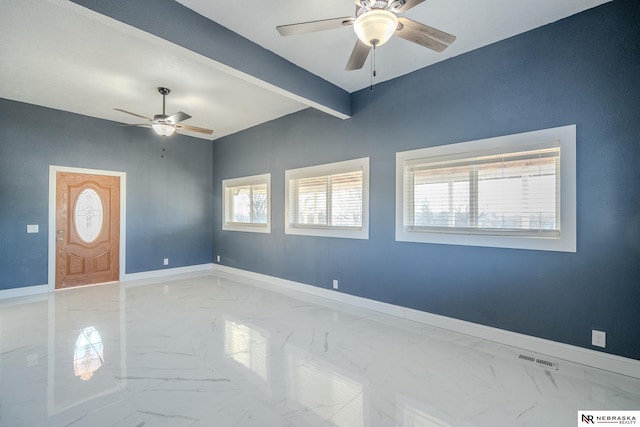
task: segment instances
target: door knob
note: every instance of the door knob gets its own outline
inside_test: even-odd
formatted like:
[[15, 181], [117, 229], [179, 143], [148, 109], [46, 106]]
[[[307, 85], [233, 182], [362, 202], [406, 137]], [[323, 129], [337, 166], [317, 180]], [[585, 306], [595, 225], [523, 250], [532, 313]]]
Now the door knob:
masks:
[[58, 237], [57, 240], [58, 242], [62, 242], [64, 239], [62, 237]]
[[64, 232], [64, 230], [60, 229], [58, 230], [57, 231], [58, 234], [63, 234]]

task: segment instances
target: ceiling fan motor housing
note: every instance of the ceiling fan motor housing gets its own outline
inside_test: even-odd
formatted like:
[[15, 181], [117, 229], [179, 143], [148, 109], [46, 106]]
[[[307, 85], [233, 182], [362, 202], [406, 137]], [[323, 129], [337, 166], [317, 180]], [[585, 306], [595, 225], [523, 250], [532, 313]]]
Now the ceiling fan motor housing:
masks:
[[356, 18], [364, 13], [373, 9], [381, 9], [389, 11], [395, 12], [406, 4], [406, 0], [354, 0], [356, 6]]
[[156, 114], [158, 115], [154, 115], [154, 117], [153, 121], [156, 122], [161, 122], [170, 123], [170, 121], [166, 119], [170, 116], [163, 114]]

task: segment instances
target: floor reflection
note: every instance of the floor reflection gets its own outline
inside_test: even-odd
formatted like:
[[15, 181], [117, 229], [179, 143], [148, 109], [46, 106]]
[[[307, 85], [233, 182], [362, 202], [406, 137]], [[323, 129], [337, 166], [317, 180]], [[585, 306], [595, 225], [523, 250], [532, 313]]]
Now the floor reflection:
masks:
[[47, 392], [48, 398], [48, 411], [49, 415], [58, 414], [95, 399], [110, 395], [115, 399], [120, 398], [117, 394], [125, 388], [125, 332], [124, 319], [126, 307], [124, 293], [117, 284], [52, 293], [49, 299], [49, 346]]
[[0, 426], [22, 427], [181, 426], [302, 427], [466, 427], [540, 425], [553, 427], [574, 424], [577, 409], [634, 409], [640, 406], [640, 380], [563, 362], [561, 369], [550, 372], [517, 359], [518, 350], [470, 337], [329, 302], [284, 295], [225, 278], [205, 275], [158, 282], [126, 283], [67, 290], [50, 295], [9, 303], [0, 300]]
[[397, 399], [396, 407], [397, 409], [397, 425], [403, 427], [451, 427], [453, 426], [432, 414], [435, 410], [429, 407], [424, 403], [399, 395]]
[[269, 382], [268, 369], [268, 341], [266, 337], [256, 329], [247, 325], [228, 320], [225, 320], [225, 340], [224, 344], [225, 354], [233, 359], [256, 374], [265, 382]]
[[[338, 368], [292, 345], [286, 345], [285, 350], [287, 361], [289, 399], [302, 405], [304, 409], [300, 415], [305, 417], [307, 422], [313, 425], [317, 422], [327, 421], [322, 425], [334, 425], [338, 427], [365, 427], [364, 389], [363, 385], [346, 375], [338, 372]], [[311, 421], [307, 418], [317, 418]], [[309, 417], [312, 413], [316, 417]]]
[[74, 370], [76, 377], [80, 377], [81, 380], [86, 381], [90, 380], [95, 372], [103, 365], [104, 359], [104, 346], [100, 333], [92, 326], [83, 329], [77, 339], [75, 345], [73, 360]]

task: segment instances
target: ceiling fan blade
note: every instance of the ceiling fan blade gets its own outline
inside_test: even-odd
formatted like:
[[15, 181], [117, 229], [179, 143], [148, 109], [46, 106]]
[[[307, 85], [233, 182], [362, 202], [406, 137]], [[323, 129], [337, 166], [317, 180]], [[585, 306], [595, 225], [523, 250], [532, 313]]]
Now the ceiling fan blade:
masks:
[[393, 10], [397, 13], [402, 13], [416, 6], [425, 1], [426, 0], [406, 0], [403, 5]]
[[214, 130], [203, 128], [181, 124], [176, 124], [175, 127], [178, 130], [182, 130], [201, 133], [208, 134], [212, 134]]
[[152, 126], [148, 123], [144, 124], [120, 124], [117, 126], [126, 127], [132, 127], [130, 126], [139, 127], [150, 127]]
[[167, 117], [166, 120], [176, 124], [180, 122], [188, 119], [193, 117], [181, 111]]
[[149, 118], [138, 114], [127, 111], [122, 109], [116, 108], [113, 109], [117, 111], [118, 111], [134, 116], [145, 119], [150, 121], [153, 120]]
[[395, 35], [407, 40], [438, 52], [444, 51], [449, 45], [455, 41], [456, 37], [452, 35], [428, 26], [404, 17], [399, 17], [398, 20], [399, 24], [398, 28], [394, 34]]
[[360, 69], [362, 68], [369, 54], [371, 47], [365, 44], [358, 39], [357, 39], [356, 43], [346, 66], [345, 70], [348, 71]]
[[352, 26], [355, 20], [353, 17], [343, 17], [339, 18], [336, 18], [299, 23], [293, 24], [283, 25], [275, 27], [282, 36], [287, 36], [303, 34], [313, 32], [329, 30], [341, 28], [347, 26]]

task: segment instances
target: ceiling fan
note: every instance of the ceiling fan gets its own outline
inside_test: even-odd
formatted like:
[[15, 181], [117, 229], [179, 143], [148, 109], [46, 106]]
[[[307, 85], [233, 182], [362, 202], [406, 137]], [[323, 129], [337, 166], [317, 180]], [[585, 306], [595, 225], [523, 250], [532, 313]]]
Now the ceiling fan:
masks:
[[444, 51], [457, 37], [404, 17], [398, 17], [397, 13], [403, 13], [421, 3], [425, 0], [354, 0], [356, 7], [356, 17], [344, 17], [321, 20], [278, 26], [277, 30], [283, 36], [288, 36], [352, 26], [358, 38], [354, 48], [346, 66], [346, 71], [362, 69], [371, 49], [383, 45], [394, 35], [438, 52]]
[[163, 87], [158, 87], [158, 92], [163, 96], [162, 110], [162, 114], [156, 114], [153, 119], [118, 108], [113, 109], [130, 115], [148, 120], [149, 123], [139, 124], [134, 124], [129, 126], [134, 126], [151, 127], [159, 136], [169, 136], [173, 134], [178, 130], [182, 130], [207, 134], [212, 134], [214, 130], [181, 124], [183, 123], [179, 123], [193, 117], [181, 111], [171, 115], [167, 116], [165, 112], [165, 97], [170, 93], [170, 89]]

